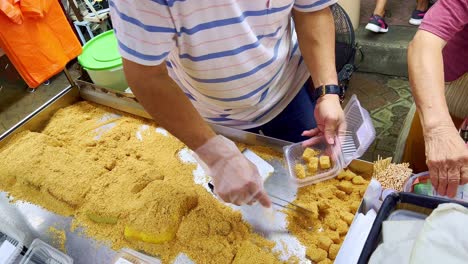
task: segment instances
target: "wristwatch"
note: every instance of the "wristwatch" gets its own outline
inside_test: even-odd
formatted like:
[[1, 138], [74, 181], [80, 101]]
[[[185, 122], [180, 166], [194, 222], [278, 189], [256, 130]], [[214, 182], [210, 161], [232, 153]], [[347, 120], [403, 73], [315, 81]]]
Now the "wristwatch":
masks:
[[312, 94], [313, 100], [317, 100], [321, 97], [327, 94], [336, 94], [339, 96], [340, 102], [343, 102], [345, 95], [345, 90], [344, 86], [336, 85], [323, 85], [314, 89], [313, 93]]

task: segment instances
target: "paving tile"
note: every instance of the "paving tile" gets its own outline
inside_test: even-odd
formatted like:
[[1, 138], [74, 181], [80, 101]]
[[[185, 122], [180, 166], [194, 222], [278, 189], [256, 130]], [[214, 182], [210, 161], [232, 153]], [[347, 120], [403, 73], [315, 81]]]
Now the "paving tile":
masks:
[[409, 89], [409, 83], [407, 79], [401, 78], [391, 78], [393, 79], [389, 79], [386, 84], [389, 87], [395, 89]]
[[393, 115], [391, 111], [389, 109], [385, 108], [381, 109], [379, 109], [379, 110], [372, 113], [372, 117], [375, 119], [384, 123], [386, 123], [390, 122]]

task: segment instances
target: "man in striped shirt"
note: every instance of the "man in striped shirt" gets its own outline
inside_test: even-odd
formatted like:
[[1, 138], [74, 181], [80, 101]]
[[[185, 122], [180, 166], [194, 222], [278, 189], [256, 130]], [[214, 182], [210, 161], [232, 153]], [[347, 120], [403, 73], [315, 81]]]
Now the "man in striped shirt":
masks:
[[191, 148], [206, 165], [213, 180], [216, 193], [224, 200], [238, 205], [258, 201], [265, 206], [270, 206], [270, 200], [265, 192], [256, 167], [243, 156], [232, 142], [215, 134], [206, 122], [214, 123], [255, 132], [262, 132], [266, 135], [292, 141], [302, 141], [303, 137], [323, 133], [329, 144], [333, 144], [336, 132], [344, 120], [338, 94], [327, 94], [320, 96], [311, 96], [309, 89], [337, 85], [334, 52], [334, 21], [329, 6], [338, 0], [139, 0], [112, 0], [110, 4], [112, 17], [128, 83], [140, 102], [156, 121]]

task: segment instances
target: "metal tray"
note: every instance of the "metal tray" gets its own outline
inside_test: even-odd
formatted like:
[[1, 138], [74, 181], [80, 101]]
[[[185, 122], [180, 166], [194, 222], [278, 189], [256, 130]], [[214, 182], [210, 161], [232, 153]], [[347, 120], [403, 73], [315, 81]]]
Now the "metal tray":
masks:
[[[50, 227], [66, 231], [67, 240], [65, 246], [69, 255], [78, 263], [108, 263], [118, 254], [102, 242], [98, 242], [90, 238], [84, 237], [81, 229], [70, 230], [72, 218], [54, 214], [36, 205], [25, 202], [10, 203], [7, 194], [0, 192], [0, 204], [9, 207], [15, 211], [14, 216], [23, 227], [29, 230], [32, 238], [38, 238], [52, 245], [58, 247], [48, 231]], [[0, 136], [0, 147], [7, 143], [11, 136], [25, 130], [40, 131], [57, 110], [82, 100], [90, 101], [143, 117], [150, 118], [135, 98], [119, 95], [105, 89], [83, 81], [77, 81], [79, 88], [75, 86], [70, 86], [44, 104], [13, 127]], [[211, 125], [215, 131], [235, 141], [251, 145], [263, 145], [281, 151], [289, 142], [230, 128], [217, 125]], [[289, 178], [283, 160], [272, 161], [275, 172], [264, 185], [267, 190], [292, 201], [297, 190], [297, 186], [291, 185], [285, 185]], [[349, 166], [353, 171], [367, 178], [371, 177], [373, 168], [371, 163], [355, 159]], [[240, 208], [245, 220], [251, 223], [254, 227], [258, 226], [258, 231], [263, 233], [262, 228], [251, 209], [247, 208]], [[364, 213], [365, 205], [362, 203], [358, 211]], [[285, 230], [269, 230], [280, 233], [284, 236]], [[271, 239], [271, 233], [267, 237]]]

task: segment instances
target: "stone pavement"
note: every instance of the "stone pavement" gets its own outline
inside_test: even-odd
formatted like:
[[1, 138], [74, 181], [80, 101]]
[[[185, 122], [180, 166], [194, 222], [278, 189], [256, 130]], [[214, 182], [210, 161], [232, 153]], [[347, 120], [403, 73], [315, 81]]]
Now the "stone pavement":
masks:
[[[394, 0], [387, 0], [385, 20], [389, 25], [389, 30], [392, 30], [392, 25], [406, 25], [410, 26], [409, 22], [408, 22], [411, 15], [416, 6], [416, 1]], [[372, 14], [374, 10], [375, 6], [376, 0], [361, 0], [360, 21], [361, 24], [366, 24], [369, 18]]]
[[361, 159], [371, 161], [377, 160], [378, 156], [384, 157], [393, 157], [397, 142], [398, 137], [406, 117], [413, 102], [409, 86], [409, 81], [405, 78], [395, 77], [377, 74], [359, 73], [353, 74], [346, 97], [348, 101], [352, 94], [356, 94], [363, 107], [367, 109], [371, 115], [376, 132], [376, 139]]

